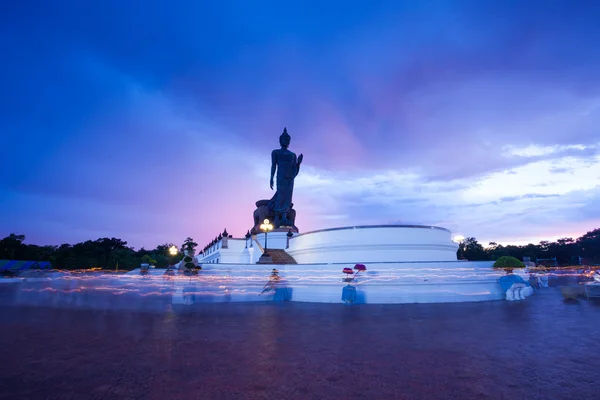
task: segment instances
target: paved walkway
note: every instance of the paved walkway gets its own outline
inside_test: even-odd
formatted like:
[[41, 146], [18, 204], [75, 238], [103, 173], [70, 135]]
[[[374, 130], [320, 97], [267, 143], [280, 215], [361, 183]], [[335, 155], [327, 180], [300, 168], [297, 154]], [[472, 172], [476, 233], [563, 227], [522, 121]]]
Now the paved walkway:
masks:
[[548, 288], [522, 303], [497, 302], [427, 305], [359, 305], [351, 306], [301, 303], [205, 304], [166, 312], [110, 311], [4, 305], [0, 317], [0, 399], [416, 399], [598, 399], [600, 362], [600, 302], [564, 303], [557, 288]]

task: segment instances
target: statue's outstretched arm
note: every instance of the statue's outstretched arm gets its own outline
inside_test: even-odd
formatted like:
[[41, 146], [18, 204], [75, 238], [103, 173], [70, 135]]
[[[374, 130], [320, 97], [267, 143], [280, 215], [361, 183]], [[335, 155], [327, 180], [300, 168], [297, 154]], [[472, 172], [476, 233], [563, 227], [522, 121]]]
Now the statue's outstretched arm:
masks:
[[303, 154], [300, 154], [297, 160], [296, 167], [295, 176], [297, 176], [299, 172], [301, 163], [302, 163], [303, 159]]
[[271, 168], [270, 183], [270, 187], [273, 191], [274, 181], [274, 177], [276, 169], [277, 164], [277, 160], [276, 151], [273, 151], [272, 154], [272, 163]]

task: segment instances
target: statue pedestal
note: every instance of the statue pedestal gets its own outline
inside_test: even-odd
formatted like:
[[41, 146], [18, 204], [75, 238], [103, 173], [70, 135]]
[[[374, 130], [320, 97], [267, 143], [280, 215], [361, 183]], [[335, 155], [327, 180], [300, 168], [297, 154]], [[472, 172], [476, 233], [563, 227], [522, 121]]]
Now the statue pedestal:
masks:
[[282, 225], [278, 227], [276, 226], [276, 217], [273, 211], [270, 210], [268, 206], [269, 200], [260, 200], [256, 202], [256, 209], [253, 215], [254, 225], [250, 232], [253, 235], [257, 235], [261, 233], [260, 226], [266, 218], [275, 226], [274, 233], [275, 232], [280, 231], [284, 231], [287, 233], [290, 229], [294, 233], [298, 233], [298, 230], [295, 224], [296, 211], [292, 208], [287, 213], [286, 217], [287, 219], [286, 226]]

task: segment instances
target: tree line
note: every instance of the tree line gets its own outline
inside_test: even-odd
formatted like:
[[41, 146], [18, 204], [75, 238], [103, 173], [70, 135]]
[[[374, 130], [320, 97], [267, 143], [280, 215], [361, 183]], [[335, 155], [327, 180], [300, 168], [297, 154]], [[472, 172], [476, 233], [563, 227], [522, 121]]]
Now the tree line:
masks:
[[[56, 269], [82, 269], [93, 268], [129, 270], [140, 267], [140, 263], [151, 263], [162, 269], [180, 261], [183, 257], [181, 245], [179, 253], [174, 257], [169, 254], [170, 243], [158, 245], [155, 249], [148, 250], [143, 248], [137, 250], [128, 246], [126, 241], [115, 238], [101, 238], [94, 241], [90, 240], [72, 245], [64, 244], [57, 246], [42, 246], [24, 243], [25, 235], [11, 234], [0, 241], [0, 260], [50, 261]], [[534, 262], [543, 259], [555, 258], [559, 265], [579, 264], [580, 257], [587, 264], [600, 264], [600, 228], [589, 232], [576, 239], [564, 238], [554, 242], [543, 241], [538, 244], [530, 244], [523, 246], [510, 245], [506, 246], [491, 242], [485, 247], [472, 237], [465, 238], [459, 245], [458, 258], [472, 261], [495, 260], [502, 256], [512, 256], [522, 260], [527, 256]], [[185, 242], [196, 245], [190, 237]]]
[[600, 264], [600, 227], [583, 235], [577, 239], [569, 238], [562, 238], [554, 242], [546, 241], [542, 241], [538, 244], [531, 244], [520, 246], [512, 245], [504, 246], [491, 241], [486, 248], [475, 239], [477, 238], [469, 237], [465, 238], [459, 245], [458, 254], [458, 258], [473, 261], [496, 260], [502, 256], [512, 256], [521, 260], [525, 257], [529, 257], [531, 261], [536, 262], [543, 259], [549, 259], [556, 258], [557, 265], [578, 265], [580, 261], [584, 264]]
[[141, 263], [148, 263], [160, 268], [165, 268], [180, 261], [183, 256], [181, 250], [174, 257], [169, 254], [170, 243], [158, 245], [155, 249], [149, 250], [142, 248], [138, 250], [128, 246], [126, 241], [115, 238], [101, 238], [94, 241], [90, 240], [72, 245], [64, 243], [60, 246], [25, 244], [25, 235], [18, 235], [14, 233], [0, 240], [0, 260], [50, 261], [54, 268], [67, 270], [97, 268], [114, 270], [118, 269], [127, 270], [139, 268]]

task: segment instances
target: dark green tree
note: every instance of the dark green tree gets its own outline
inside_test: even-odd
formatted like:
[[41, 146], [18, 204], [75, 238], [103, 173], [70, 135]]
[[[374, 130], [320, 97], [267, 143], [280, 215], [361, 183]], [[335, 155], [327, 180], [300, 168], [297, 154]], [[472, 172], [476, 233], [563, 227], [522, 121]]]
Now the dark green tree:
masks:
[[25, 246], [23, 243], [25, 239], [25, 235], [19, 235], [12, 233], [0, 241], [0, 259], [20, 259]]
[[577, 247], [580, 252], [581, 257], [592, 260], [593, 262], [600, 263], [600, 228], [592, 231], [588, 232], [576, 240]]
[[481, 244], [477, 242], [476, 238], [472, 237], [467, 237], [461, 242], [462, 248], [462, 253], [465, 259], [472, 261], [480, 261], [488, 259], [488, 255], [485, 250]]
[[198, 245], [191, 237], [187, 237], [185, 240], [183, 245], [182, 246], [182, 252], [185, 252], [186, 250], [191, 253], [194, 253], [196, 248]]

